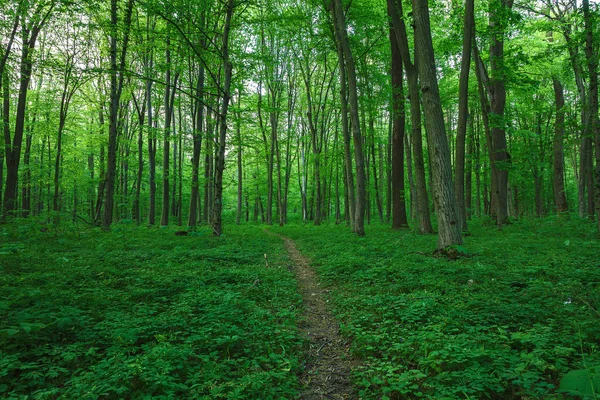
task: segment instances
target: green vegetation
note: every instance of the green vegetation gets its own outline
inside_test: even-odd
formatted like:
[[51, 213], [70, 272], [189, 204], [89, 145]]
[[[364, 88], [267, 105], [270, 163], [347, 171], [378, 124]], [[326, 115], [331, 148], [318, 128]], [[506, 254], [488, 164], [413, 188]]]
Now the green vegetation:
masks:
[[[115, 225], [112, 234], [81, 227], [68, 231], [40, 231], [40, 225], [31, 219], [18, 225], [3, 225], [0, 230], [0, 393], [12, 398], [166, 398], [289, 399], [299, 396], [298, 373], [302, 370], [304, 347], [298, 323], [301, 300], [280, 238], [265, 233], [262, 226], [241, 226], [229, 235], [214, 238], [207, 228], [179, 237], [172, 228], [143, 228], [125, 224]], [[600, 362], [600, 268], [595, 228], [589, 220], [551, 218], [518, 221], [498, 231], [489, 226], [491, 220], [475, 220], [456, 261], [432, 256], [437, 237], [408, 230], [394, 231], [382, 225], [368, 226], [365, 238], [352, 235], [344, 225], [268, 227], [270, 231], [291, 237], [310, 259], [330, 292], [332, 307], [359, 363], [353, 377], [358, 394], [364, 399], [459, 398], [534, 399], [593, 398], [598, 393], [596, 369]], [[585, 393], [572, 398], [559, 389]]]
[[363, 239], [350, 234], [345, 226], [311, 227], [287, 227], [282, 232], [297, 241], [300, 250], [309, 255], [332, 293], [335, 312], [343, 326], [342, 331], [353, 340], [352, 352], [361, 359], [362, 366], [355, 372], [355, 383], [362, 399], [441, 398], [553, 399], [564, 398], [558, 391], [559, 382], [568, 371], [600, 364], [600, 263], [594, 229], [591, 223], [579, 220], [571, 221], [550, 218], [545, 220], [520, 221], [498, 232], [481, 221], [470, 224], [473, 236], [464, 238], [470, 256], [453, 261], [431, 256], [431, 249], [435, 248], [435, 238], [408, 231], [393, 231], [385, 227], [371, 227]]
[[[240, 228], [236, 234], [214, 238], [208, 230], [186, 237], [175, 236], [173, 231], [120, 226], [110, 235], [94, 230], [83, 230], [40, 233], [36, 223], [15, 227], [1, 226], [0, 263], [0, 393], [12, 398], [136, 398], [292, 398], [296, 395], [298, 371], [302, 341], [296, 327], [296, 314], [300, 300], [292, 274], [286, 269], [282, 244], [278, 238], [264, 235], [258, 227]], [[264, 253], [269, 257], [269, 269], [265, 264]]]

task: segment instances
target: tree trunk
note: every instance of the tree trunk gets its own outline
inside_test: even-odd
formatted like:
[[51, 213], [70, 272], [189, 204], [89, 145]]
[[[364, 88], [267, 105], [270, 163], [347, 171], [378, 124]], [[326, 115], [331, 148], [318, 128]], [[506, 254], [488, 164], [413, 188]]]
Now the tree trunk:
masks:
[[[21, 155], [21, 149], [25, 125], [25, 115], [27, 104], [27, 97], [33, 66], [33, 61], [31, 54], [33, 51], [40, 31], [46, 21], [47, 15], [41, 22], [30, 30], [27, 27], [23, 26], [24, 34], [20, 65], [20, 80], [19, 91], [13, 136], [11, 141], [9, 129], [5, 125], [5, 145], [6, 177], [3, 200], [3, 210], [2, 217], [13, 215], [16, 210], [18, 191], [17, 193], [19, 164]], [[5, 101], [5, 114], [4, 118], [8, 118], [8, 113], [6, 109], [6, 98]], [[3, 77], [7, 80], [7, 74]], [[3, 83], [7, 87], [7, 81]]]
[[461, 234], [458, 219], [456, 203], [452, 179], [452, 168], [450, 158], [450, 152], [446, 135], [437, 79], [435, 62], [432, 42], [429, 18], [428, 1], [420, 0], [413, 0], [413, 12], [415, 23], [415, 40], [416, 56], [423, 99], [423, 107], [427, 117], [425, 121], [433, 180], [433, 190], [438, 222], [438, 250], [442, 251], [449, 246], [462, 244]]
[[563, 145], [565, 130], [564, 90], [562, 85], [558, 78], [553, 77], [553, 85], [555, 97], [556, 114], [554, 135], [553, 142], [553, 184], [555, 204], [557, 213], [563, 213], [568, 211], [568, 206], [565, 192], [564, 181], [564, 156]]
[[194, 110], [195, 110], [193, 140], [192, 171], [192, 178], [188, 222], [188, 226], [194, 228], [197, 226], [199, 207], [199, 171], [203, 133], [204, 107], [204, 97], [205, 71], [203, 67], [199, 66], [196, 90], [196, 96]]
[[352, 169], [351, 140], [348, 117], [348, 107], [347, 80], [346, 67], [343, 50], [339, 40], [336, 39], [336, 44], [340, 76], [340, 110], [342, 126], [342, 130], [344, 145], [344, 161], [345, 193], [346, 200], [345, 205], [346, 210], [345, 217], [350, 224], [353, 231], [354, 231], [355, 220], [354, 216], [356, 205], [355, 192], [354, 177]]
[[219, 236], [223, 233], [222, 220], [222, 206], [223, 174], [225, 166], [225, 152], [227, 125], [227, 115], [230, 98], [230, 91], [232, 72], [232, 65], [229, 60], [229, 37], [234, 5], [234, 0], [228, 0], [226, 12], [226, 17], [223, 31], [222, 54], [223, 60], [224, 82], [222, 90], [222, 105], [219, 124], [219, 134], [215, 164], [215, 187], [214, 210], [213, 232], [215, 236]]
[[119, 123], [118, 119], [120, 98], [123, 86], [125, 64], [129, 38], [129, 29], [131, 25], [131, 19], [133, 4], [133, 0], [128, 0], [124, 20], [124, 31], [120, 59], [120, 65], [117, 65], [117, 50], [118, 20], [117, 16], [118, 10], [117, 0], [111, 0], [111, 22], [110, 45], [110, 108], [108, 154], [104, 212], [102, 220], [102, 226], [103, 230], [109, 230], [112, 223], [114, 203], [114, 194], [116, 174], [117, 156], [117, 149], [119, 133]]
[[463, 33], [463, 43], [461, 67], [459, 85], [459, 109], [457, 127], [455, 169], [455, 192], [457, 203], [460, 230], [467, 231], [467, 215], [465, 203], [465, 158], [466, 136], [468, 113], [468, 86], [471, 58], [471, 54], [474, 26], [474, 0], [466, 0]]
[[508, 220], [508, 174], [510, 158], [508, 151], [504, 118], [506, 99], [504, 56], [504, 39], [506, 28], [506, 12], [512, 8], [513, 0], [500, 0], [497, 5], [491, 5], [489, 26], [492, 34], [492, 43], [490, 47], [490, 109], [493, 120], [491, 126], [492, 143], [497, 180], [496, 209], [498, 229]]
[[[591, 130], [595, 143], [595, 180], [594, 184], [595, 190], [595, 207], [598, 230], [600, 235], [600, 120], [598, 115], [599, 109], [598, 67], [597, 53], [594, 50], [594, 38], [595, 26], [597, 15], [592, 16], [590, 10], [589, 0], [582, 0], [582, 4], [586, 37], [586, 45], [585, 50], [586, 58], [589, 74], [589, 90], [590, 94], [589, 105], [589, 109], [591, 117]], [[589, 186], [591, 191], [592, 186]]]
[[402, 1], [396, 2], [393, 0], [387, 0], [388, 13], [390, 14], [392, 23], [407, 77], [407, 81], [409, 88], [409, 98], [411, 106], [411, 123], [412, 129], [411, 134], [412, 154], [414, 158], [415, 181], [416, 187], [419, 228], [422, 234], [432, 233], [433, 229], [431, 223], [426, 183], [424, 161], [422, 144], [421, 113], [417, 66], [418, 62], [416, 59], [414, 65], [411, 61], [405, 23], [402, 18], [403, 14]]
[[348, 80], [349, 104], [354, 146], [354, 153], [356, 172], [356, 186], [357, 188], [354, 219], [355, 221], [354, 232], [360, 236], [364, 236], [364, 221], [366, 205], [366, 189], [365, 185], [366, 181], [365, 174], [363, 144], [359, 117], [358, 96], [356, 69], [354, 60], [348, 39], [346, 25], [341, 0], [332, 0], [332, 7], [333, 19], [337, 37], [343, 52]]
[[392, 90], [392, 101], [393, 105], [392, 116], [393, 125], [392, 130], [392, 142], [391, 146], [392, 168], [391, 193], [392, 191], [392, 229], [398, 229], [408, 227], [405, 199], [404, 176], [404, 145], [405, 123], [405, 106], [403, 84], [402, 59], [397, 40], [392, 27], [390, 27], [391, 57], [392, 71], [391, 70]]
[[236, 126], [237, 151], [237, 196], [236, 219], [236, 223], [237, 225], [241, 224], [243, 197], [243, 157], [242, 159], [243, 151], [243, 147], [241, 131], [241, 91], [238, 91], [238, 106]]

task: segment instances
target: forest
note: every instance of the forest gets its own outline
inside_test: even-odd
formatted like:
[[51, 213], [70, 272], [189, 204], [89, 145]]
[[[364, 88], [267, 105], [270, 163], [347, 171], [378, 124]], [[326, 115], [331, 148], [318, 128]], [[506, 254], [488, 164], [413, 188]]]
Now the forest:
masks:
[[598, 56], [600, 45], [600, 5], [592, 0], [324, 0], [0, 0], [0, 115], [4, 141], [0, 141], [0, 397], [24, 399], [80, 398], [369, 399], [537, 399], [598, 398], [600, 394], [600, 125], [598, 94]]

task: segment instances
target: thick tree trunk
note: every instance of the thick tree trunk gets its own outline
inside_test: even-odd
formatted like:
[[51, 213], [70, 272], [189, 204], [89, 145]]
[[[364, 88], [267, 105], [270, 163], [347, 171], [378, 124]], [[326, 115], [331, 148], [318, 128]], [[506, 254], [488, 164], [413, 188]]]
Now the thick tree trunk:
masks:
[[433, 233], [430, 214], [426, 182], [423, 152], [423, 144], [421, 124], [421, 109], [417, 68], [418, 60], [413, 63], [411, 61], [406, 28], [403, 18], [403, 10], [401, 1], [387, 0], [388, 13], [390, 14], [394, 31], [405, 68], [409, 90], [409, 94], [411, 117], [411, 137], [412, 153], [414, 160], [415, 179], [417, 199], [417, 203], [419, 223], [419, 229], [422, 234]]
[[392, 88], [392, 101], [393, 105], [392, 116], [392, 142], [391, 146], [392, 168], [391, 193], [392, 191], [392, 229], [398, 229], [408, 227], [405, 199], [404, 174], [404, 145], [405, 123], [405, 106], [403, 84], [402, 59], [396, 37], [391, 26], [390, 31], [392, 74], [391, 72]]
[[452, 179], [452, 168], [450, 158], [450, 152], [446, 135], [437, 79], [435, 62], [430, 28], [428, 4], [428, 0], [413, 0], [413, 12], [415, 23], [415, 39], [416, 57], [420, 79], [424, 110], [427, 116], [425, 120], [433, 182], [433, 190], [438, 222], [438, 250], [444, 250], [449, 246], [462, 244], [461, 234], [458, 219], [456, 203]]
[[599, 103], [598, 72], [598, 55], [594, 50], [594, 34], [597, 15], [593, 16], [590, 11], [589, 0], [582, 0], [582, 4], [586, 37], [586, 44], [585, 51], [589, 75], [589, 91], [590, 95], [589, 104], [589, 110], [591, 117], [591, 130], [595, 143], [595, 177], [594, 181], [595, 195], [595, 207], [598, 230], [600, 235], [600, 134]]

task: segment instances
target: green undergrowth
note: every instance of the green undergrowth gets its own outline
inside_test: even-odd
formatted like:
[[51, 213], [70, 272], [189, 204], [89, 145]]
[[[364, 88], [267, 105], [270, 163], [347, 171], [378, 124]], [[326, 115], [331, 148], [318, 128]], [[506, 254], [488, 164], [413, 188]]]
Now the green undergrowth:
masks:
[[[280, 239], [267, 235], [258, 227], [232, 227], [224, 237], [214, 238], [207, 229], [186, 236], [175, 236], [175, 228], [151, 229], [117, 225], [110, 234], [91, 229], [55, 230], [40, 232], [40, 226], [30, 223], [0, 226], [0, 397], [27, 399], [70, 398], [74, 399], [119, 398], [204, 398], [209, 399], [292, 398], [297, 395], [297, 372], [300, 367], [303, 342], [296, 327], [297, 311], [300, 300], [293, 275], [286, 269], [287, 259]], [[269, 265], [265, 263], [264, 253], [268, 255]]]
[[[595, 398], [591, 388], [593, 367], [600, 364], [600, 245], [591, 223], [583, 221], [550, 219], [517, 222], [499, 231], [491, 224], [473, 220], [461, 251], [471, 256], [452, 260], [432, 256], [437, 239], [435, 235], [424, 236], [408, 230], [393, 231], [386, 226], [368, 227], [364, 238], [351, 234], [347, 226], [289, 227], [278, 230], [296, 241], [300, 250], [309, 256], [326, 286], [330, 287], [335, 314], [340, 320], [343, 333], [352, 339], [352, 351], [362, 365], [354, 372], [354, 383], [363, 399], [410, 399], [419, 398], [442, 399], [532, 399]], [[570, 372], [575, 370], [587, 387], [579, 396], [574, 393], [581, 385], [563, 385], [562, 389], [571, 389], [570, 395], [560, 390], [559, 383]]]

